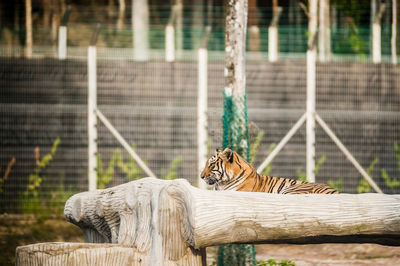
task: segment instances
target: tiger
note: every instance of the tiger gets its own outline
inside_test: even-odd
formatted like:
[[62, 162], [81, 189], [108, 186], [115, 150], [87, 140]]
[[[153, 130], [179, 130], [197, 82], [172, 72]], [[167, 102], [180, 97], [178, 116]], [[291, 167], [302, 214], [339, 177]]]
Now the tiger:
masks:
[[260, 192], [280, 194], [338, 194], [338, 191], [328, 185], [317, 183], [310, 183], [288, 178], [280, 177], [274, 177], [258, 174], [255, 168], [251, 166], [248, 162], [237, 153], [229, 148], [222, 151], [218, 149], [216, 151], [207, 161], [204, 169], [201, 173], [201, 178], [209, 185], [213, 185], [215, 190], [229, 190], [251, 192]]

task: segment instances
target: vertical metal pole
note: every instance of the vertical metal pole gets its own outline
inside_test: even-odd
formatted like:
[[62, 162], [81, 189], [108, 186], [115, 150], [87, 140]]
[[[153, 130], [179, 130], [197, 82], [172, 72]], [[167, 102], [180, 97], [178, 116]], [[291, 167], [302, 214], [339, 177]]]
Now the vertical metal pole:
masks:
[[373, 23], [373, 39], [372, 43], [373, 49], [373, 63], [380, 63], [381, 61], [381, 28], [380, 21], [378, 21]]
[[207, 109], [208, 103], [207, 99], [208, 95], [207, 89], [208, 91], [208, 75], [207, 71], [208, 53], [206, 48], [200, 48], [198, 51], [198, 90], [197, 113], [197, 130], [198, 134], [197, 138], [198, 152], [198, 183], [200, 188], [205, 189], [206, 185], [204, 181], [201, 181], [200, 174], [205, 165], [207, 157], [207, 122]]
[[315, 182], [315, 175], [314, 171], [315, 167], [315, 106], [316, 102], [315, 98], [316, 90], [316, 69], [315, 65], [316, 61], [316, 48], [307, 51], [307, 107], [306, 112], [307, 116], [306, 127], [306, 170], [307, 178], [309, 182]]
[[132, 14], [133, 36], [134, 59], [138, 61], [147, 61], [149, 58], [149, 43], [148, 39], [149, 23], [149, 15], [148, 0], [133, 0], [132, 7]]
[[372, 43], [372, 48], [373, 63], [381, 63], [381, 18], [385, 9], [385, 4], [381, 3], [379, 7], [379, 10], [374, 19], [373, 26], [373, 30], [372, 34], [373, 38]]
[[176, 51], [177, 57], [178, 59], [182, 59], [183, 45], [184, 36], [183, 35], [183, 0], [176, 0], [175, 9], [176, 37]]
[[59, 59], [62, 60], [66, 59], [67, 53], [67, 27], [65, 26], [61, 26], [60, 25], [59, 30], [58, 54]]
[[282, 7], [274, 7], [273, 18], [269, 27], [268, 28], [268, 53], [269, 61], [272, 62], [276, 62], [278, 59], [279, 54], [279, 50], [278, 23], [280, 15], [282, 11]]
[[88, 176], [89, 180], [88, 185], [88, 190], [91, 191], [96, 190], [97, 186], [97, 171], [96, 173], [97, 165], [97, 118], [96, 114], [97, 104], [97, 88], [96, 65], [96, 46], [89, 46], [88, 51]]
[[377, 4], [377, 0], [371, 0], [370, 9], [370, 36], [369, 47], [370, 51], [374, 50], [372, 48], [373, 30], [372, 30], [375, 17], [376, 17]]
[[309, 3], [310, 8], [309, 17], [309, 30], [310, 34], [308, 42], [307, 59], [307, 101], [306, 114], [307, 118], [306, 127], [306, 170], [307, 178], [309, 182], [315, 182], [315, 129], [316, 89], [316, 47], [315, 43], [317, 27], [317, 0], [310, 0]]
[[392, 0], [392, 27], [391, 46], [392, 62], [393, 64], [397, 64], [397, 50], [396, 46], [397, 34], [397, 0]]
[[276, 26], [274, 25], [272, 25], [268, 27], [268, 57], [270, 62], [276, 62], [278, 59], [278, 31]]
[[172, 24], [168, 24], [166, 27], [165, 32], [165, 37], [166, 35], [165, 42], [165, 60], [168, 62], [173, 62], [175, 59], [175, 47], [174, 42], [175, 44], [174, 32], [174, 28]]
[[59, 28], [58, 41], [58, 56], [60, 60], [65, 60], [67, 55], [67, 24], [70, 12], [71, 12], [71, 10], [70, 6], [68, 6], [65, 11]]
[[318, 44], [318, 48], [319, 48], [318, 52], [319, 60], [320, 62], [324, 62], [330, 60], [331, 49], [330, 48], [331, 43], [330, 38], [330, 5], [329, 0], [320, 0], [319, 3], [320, 3], [319, 10], [319, 21]]

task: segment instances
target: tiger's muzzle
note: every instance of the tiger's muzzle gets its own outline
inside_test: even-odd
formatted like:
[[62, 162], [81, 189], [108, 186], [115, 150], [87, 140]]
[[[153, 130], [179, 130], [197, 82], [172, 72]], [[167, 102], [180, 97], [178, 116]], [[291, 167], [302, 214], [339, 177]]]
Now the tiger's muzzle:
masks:
[[209, 185], [213, 185], [218, 182], [217, 177], [216, 179], [215, 175], [210, 175], [212, 176], [201, 176], [202, 179]]
[[215, 185], [213, 184], [217, 183], [217, 179], [215, 177], [211, 177], [207, 180], [205, 180], [208, 185]]

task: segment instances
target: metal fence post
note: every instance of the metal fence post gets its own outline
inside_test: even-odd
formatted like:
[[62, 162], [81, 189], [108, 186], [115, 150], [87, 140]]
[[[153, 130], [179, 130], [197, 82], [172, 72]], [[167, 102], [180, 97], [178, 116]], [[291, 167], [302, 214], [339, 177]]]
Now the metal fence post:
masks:
[[62, 60], [66, 59], [67, 55], [67, 25], [68, 19], [70, 12], [70, 6], [68, 6], [65, 12], [59, 28], [58, 45], [58, 57], [61, 61]]
[[374, 19], [373, 25], [373, 29], [372, 38], [373, 38], [372, 43], [372, 55], [373, 63], [381, 63], [381, 18], [385, 9], [385, 4], [381, 2], [379, 9], [379, 10]]
[[315, 130], [316, 88], [316, 53], [317, 17], [317, 7], [318, 3], [317, 0], [310, 0], [309, 23], [309, 27], [310, 35], [308, 40], [307, 61], [307, 94], [306, 115], [307, 119], [306, 124], [306, 170], [307, 178], [309, 182], [315, 182]]
[[134, 59], [137, 61], [148, 61], [150, 56], [149, 53], [149, 9], [147, 0], [132, 0], [132, 17], [133, 37]]
[[207, 188], [205, 182], [201, 180], [200, 174], [206, 162], [207, 156], [207, 144], [208, 140], [207, 133], [208, 119], [207, 115], [208, 103], [208, 60], [207, 41], [212, 27], [208, 26], [204, 35], [200, 49], [198, 51], [198, 89], [197, 112], [197, 134], [198, 156], [198, 186], [203, 189]]
[[97, 36], [100, 28], [98, 24], [94, 33], [89, 47], [88, 48], [88, 190], [91, 191], [96, 190], [97, 186], [97, 123], [96, 108], [97, 110], [97, 79], [96, 66], [96, 46]]
[[397, 0], [392, 0], [392, 26], [391, 45], [392, 64], [397, 64], [397, 49], [396, 45], [397, 37]]
[[268, 28], [268, 57], [270, 62], [275, 62], [278, 60], [279, 54], [279, 42], [278, 27], [278, 23], [280, 15], [282, 11], [282, 7], [278, 7], [276, 12], [274, 13], [272, 21], [269, 27]]
[[173, 62], [175, 59], [175, 48], [174, 41], [175, 43], [174, 32], [174, 28], [172, 24], [168, 24], [165, 29], [165, 58], [166, 62]]

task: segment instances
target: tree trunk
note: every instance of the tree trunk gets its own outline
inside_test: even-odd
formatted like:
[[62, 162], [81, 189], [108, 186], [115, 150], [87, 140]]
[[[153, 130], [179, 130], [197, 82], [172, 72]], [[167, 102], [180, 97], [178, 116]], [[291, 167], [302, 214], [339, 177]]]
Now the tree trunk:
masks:
[[86, 242], [119, 244], [48, 243], [36, 244], [17, 248], [16, 257], [17, 265], [137, 265], [165, 265], [172, 263], [179, 265], [201, 265], [202, 261], [201, 249], [209, 246], [232, 243], [374, 243], [400, 246], [400, 195], [368, 194], [339, 194], [331, 195], [317, 194], [289, 195], [228, 191], [211, 191], [195, 188], [183, 179], [169, 181], [152, 178], [143, 179], [106, 189], [76, 194], [67, 201], [65, 208], [65, 215], [67, 220], [79, 226], [83, 231]]
[[61, 13], [60, 15], [61, 10], [61, 6], [60, 6], [58, 1], [55, 1], [53, 0], [52, 11], [51, 33], [51, 39], [52, 45], [56, 45], [57, 43], [57, 35], [60, 23], [60, 21]]
[[[244, 157], [248, 159], [249, 152], [248, 123], [246, 97], [246, 73], [245, 69], [246, 47], [246, 38], [248, 7], [248, 0], [229, 0], [227, 3], [225, 34], [225, 68], [224, 72], [225, 78], [225, 92], [223, 121], [224, 127], [223, 148], [230, 147]], [[248, 245], [243, 245], [235, 246], [229, 245], [220, 247], [218, 253], [218, 264], [231, 265], [255, 265], [255, 250], [254, 246]]]
[[[258, 17], [258, 13], [257, 0], [249, 0], [249, 9], [248, 13], [249, 21], [249, 51], [254, 52], [260, 52], [260, 34]], [[259, 56], [255, 56], [255, 58], [259, 59]]]
[[50, 27], [51, 11], [51, 7], [52, 5], [51, 0], [43, 0], [43, 26], [46, 30], [47, 29]]
[[119, 0], [119, 9], [117, 25], [117, 29], [119, 30], [123, 29], [124, 25], [125, 17], [125, 13], [126, 7], [125, 0]]
[[31, 58], [32, 56], [33, 37], [32, 32], [32, 4], [31, 0], [25, 0], [26, 26], [26, 56], [27, 58]]
[[247, 14], [247, 0], [229, 0], [227, 7], [225, 41], [225, 68], [224, 72], [225, 78], [225, 96], [232, 98], [234, 113], [232, 113], [232, 121], [230, 127], [232, 130], [232, 140], [230, 144], [234, 150], [238, 151], [245, 159], [247, 156], [247, 152], [249, 145], [246, 136], [248, 131], [247, 130], [246, 111], [247, 109], [245, 96], [246, 88], [246, 75], [245, 66], [246, 44]]

